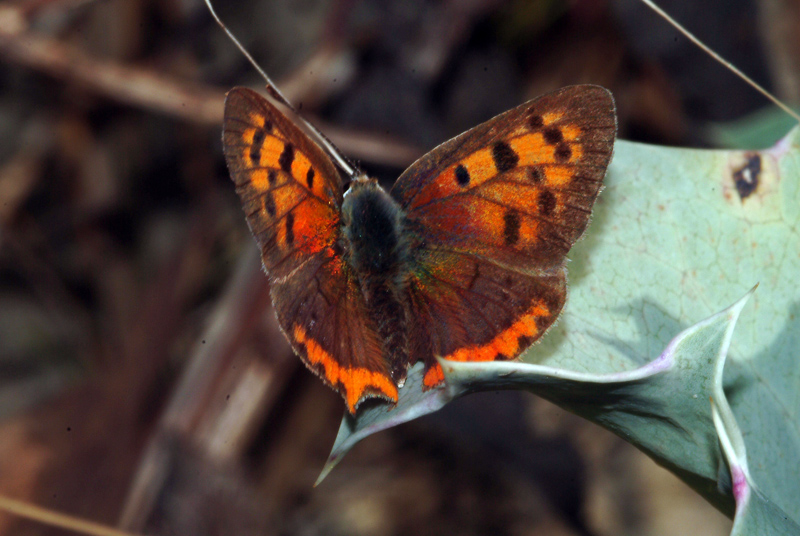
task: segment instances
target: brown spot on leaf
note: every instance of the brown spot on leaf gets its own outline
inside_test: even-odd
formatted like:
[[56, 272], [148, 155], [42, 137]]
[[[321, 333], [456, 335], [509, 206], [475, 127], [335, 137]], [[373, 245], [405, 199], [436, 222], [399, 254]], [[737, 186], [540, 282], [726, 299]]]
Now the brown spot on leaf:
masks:
[[762, 170], [761, 156], [757, 153], [747, 154], [747, 162], [741, 167], [733, 172], [733, 180], [740, 197], [743, 200], [750, 196], [757, 188], [759, 184], [760, 175]]

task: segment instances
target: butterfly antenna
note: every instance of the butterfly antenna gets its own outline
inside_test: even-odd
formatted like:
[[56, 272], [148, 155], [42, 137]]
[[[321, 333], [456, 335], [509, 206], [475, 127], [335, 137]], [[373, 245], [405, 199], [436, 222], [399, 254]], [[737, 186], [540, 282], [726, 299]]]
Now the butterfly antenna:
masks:
[[266, 82], [266, 88], [270, 97], [291, 110], [296, 120], [300, 121], [308, 130], [318, 144], [322, 146], [348, 176], [352, 177], [358, 174], [355, 166], [350, 163], [327, 137], [303, 117], [298, 111], [281, 92], [266, 73], [258, 64], [245, 48], [221, 20], [214, 10], [210, 0], [204, 0], [212, 16], [230, 39]]
[[653, 2], [650, 0], [640, 0], [646, 5], [652, 9], [696, 45], [755, 89], [773, 103], [799, 122], [800, 122], [800, 116], [795, 111], [749, 77], [706, 45]]

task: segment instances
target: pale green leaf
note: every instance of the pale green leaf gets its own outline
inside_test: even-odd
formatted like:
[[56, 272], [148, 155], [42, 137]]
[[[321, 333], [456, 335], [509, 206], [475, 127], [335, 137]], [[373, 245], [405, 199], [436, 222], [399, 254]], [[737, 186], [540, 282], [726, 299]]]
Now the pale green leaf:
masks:
[[779, 536], [800, 534], [800, 526], [778, 507], [755, 485], [749, 472], [746, 450], [741, 433], [730, 409], [712, 404], [713, 419], [732, 477], [733, 493], [736, 503], [736, 509], [731, 536]]
[[724, 512], [733, 513], [733, 504], [730, 479], [718, 470], [724, 463], [712, 417], [711, 400], [716, 399], [723, 405], [722, 374], [735, 324], [750, 294], [729, 308], [683, 331], [666, 348], [658, 358], [644, 366], [627, 372], [600, 374], [574, 372], [552, 367], [516, 362], [476, 362], [468, 363], [442, 362], [451, 398], [471, 392], [498, 389], [526, 389], [564, 408], [601, 425], [632, 443], [680, 477]]

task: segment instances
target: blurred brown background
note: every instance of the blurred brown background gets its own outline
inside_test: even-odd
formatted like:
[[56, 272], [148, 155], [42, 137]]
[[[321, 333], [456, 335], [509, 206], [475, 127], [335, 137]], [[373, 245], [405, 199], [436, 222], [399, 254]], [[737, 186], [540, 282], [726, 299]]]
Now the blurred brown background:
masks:
[[[365, 440], [315, 489], [311, 487], [325, 460], [343, 413], [343, 401], [304, 369], [290, 351], [276, 324], [254, 246], [224, 165], [220, 139], [224, 92], [236, 84], [262, 88], [262, 81], [214, 23], [201, 0], [15, 0], [0, 3], [0, 494], [147, 534], [203, 535], [232, 534], [465, 534], [628, 535], [728, 534], [730, 522], [668, 473], [616, 437], [531, 396], [512, 392], [468, 396], [438, 413]], [[617, 97], [621, 137], [660, 144], [710, 146], [709, 124], [738, 119], [767, 105], [765, 101], [636, 1], [559, 0], [261, 1], [216, 2], [221, 16], [295, 104], [362, 167], [388, 184], [420, 153], [510, 107], [562, 85], [589, 82], [607, 86]], [[671, 0], [661, 4], [726, 58], [784, 97], [797, 94], [797, 1]], [[0, 512], [0, 535], [66, 534]]]

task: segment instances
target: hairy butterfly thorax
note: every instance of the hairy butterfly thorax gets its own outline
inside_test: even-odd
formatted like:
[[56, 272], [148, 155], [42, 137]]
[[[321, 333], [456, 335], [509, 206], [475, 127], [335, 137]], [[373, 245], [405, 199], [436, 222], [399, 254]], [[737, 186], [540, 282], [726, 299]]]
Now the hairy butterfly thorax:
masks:
[[365, 177], [358, 177], [352, 181], [348, 190], [344, 195], [342, 206], [342, 215], [343, 233], [349, 253], [351, 265], [362, 274], [377, 277], [384, 277], [396, 272], [398, 262], [405, 257], [402, 222], [403, 216], [402, 210], [394, 199], [373, 179]]

